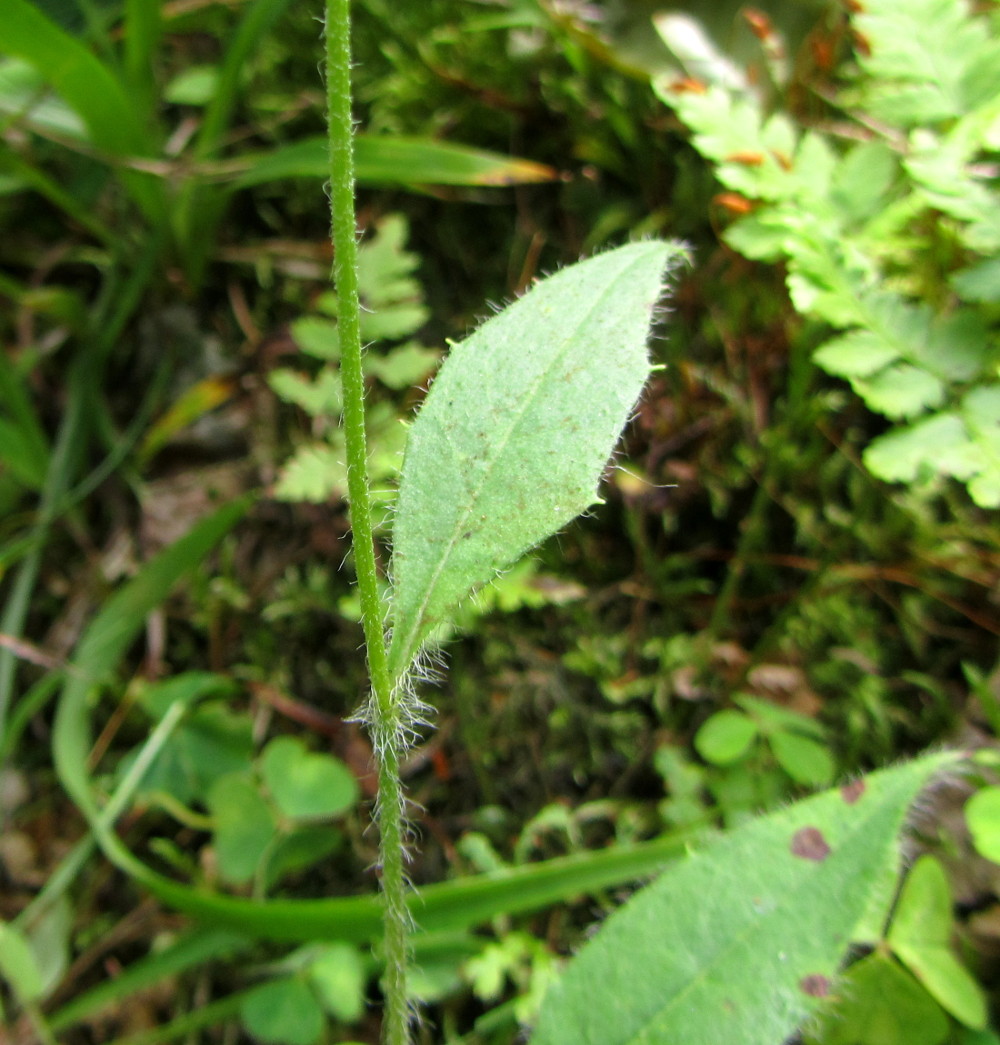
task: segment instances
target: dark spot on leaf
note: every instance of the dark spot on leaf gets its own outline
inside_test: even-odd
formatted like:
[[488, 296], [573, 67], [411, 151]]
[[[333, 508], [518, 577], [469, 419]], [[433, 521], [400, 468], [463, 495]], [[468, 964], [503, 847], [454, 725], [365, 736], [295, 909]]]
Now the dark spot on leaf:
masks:
[[847, 804], [854, 804], [862, 796], [866, 789], [866, 786], [863, 780], [859, 779], [849, 783], [841, 788], [841, 793], [842, 797]]
[[797, 831], [793, 837], [791, 847], [792, 854], [807, 860], [821, 861], [827, 857], [831, 851], [821, 831], [817, 827], [808, 826]]
[[829, 979], [821, 974], [811, 974], [802, 978], [799, 982], [800, 989], [806, 994], [812, 997], [821, 998], [828, 996], [831, 989], [831, 983]]

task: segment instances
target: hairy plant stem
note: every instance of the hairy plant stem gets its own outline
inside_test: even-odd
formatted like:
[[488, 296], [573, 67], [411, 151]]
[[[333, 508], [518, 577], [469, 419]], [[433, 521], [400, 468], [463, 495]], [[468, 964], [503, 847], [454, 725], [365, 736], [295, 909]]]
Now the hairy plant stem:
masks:
[[387, 1045], [405, 1045], [409, 1040], [406, 980], [409, 922], [404, 871], [404, 801], [398, 769], [403, 735], [401, 709], [388, 666], [377, 577], [367, 459], [357, 263], [353, 137], [351, 103], [350, 0], [326, 0], [326, 65], [332, 232], [334, 248], [334, 280], [338, 298], [338, 322], [344, 407], [343, 416], [347, 455], [348, 490], [354, 554], [372, 692], [371, 725], [378, 762], [379, 800], [377, 809], [384, 904], [385, 1000], [382, 1040]]

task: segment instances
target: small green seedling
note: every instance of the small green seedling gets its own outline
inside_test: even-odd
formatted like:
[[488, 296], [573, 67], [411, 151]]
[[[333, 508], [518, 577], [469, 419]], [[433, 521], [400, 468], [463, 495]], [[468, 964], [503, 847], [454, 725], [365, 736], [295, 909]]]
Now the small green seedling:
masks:
[[787, 792], [789, 783], [799, 786], [819, 787], [831, 785], [835, 775], [835, 763], [828, 747], [824, 727], [813, 719], [746, 694], [738, 694], [733, 699], [738, 708], [727, 708], [713, 714], [696, 733], [694, 743], [697, 752], [713, 769], [707, 784], [723, 810], [727, 823], [737, 822], [739, 818], [771, 805]]

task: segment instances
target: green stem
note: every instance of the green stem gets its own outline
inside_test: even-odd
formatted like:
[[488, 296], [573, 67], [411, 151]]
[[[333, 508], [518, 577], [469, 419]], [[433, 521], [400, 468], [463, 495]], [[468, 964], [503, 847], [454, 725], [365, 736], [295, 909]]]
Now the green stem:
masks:
[[403, 738], [401, 707], [388, 668], [377, 575], [367, 463], [354, 192], [353, 126], [351, 104], [350, 0], [326, 0], [326, 61], [330, 171], [330, 192], [335, 284], [338, 296], [338, 317], [344, 409], [343, 418], [347, 455], [348, 487], [354, 554], [372, 691], [371, 724], [378, 761], [378, 825], [380, 834], [386, 958], [383, 1040], [387, 1045], [405, 1045], [409, 1041], [406, 978], [409, 927], [404, 870], [404, 801], [398, 769]]

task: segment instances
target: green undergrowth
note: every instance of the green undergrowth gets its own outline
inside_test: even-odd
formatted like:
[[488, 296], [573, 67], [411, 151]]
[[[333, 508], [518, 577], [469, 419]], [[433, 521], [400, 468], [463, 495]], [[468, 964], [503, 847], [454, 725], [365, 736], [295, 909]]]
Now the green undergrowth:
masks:
[[[860, 10], [849, 23], [857, 43], [857, 62], [843, 69], [842, 83], [822, 92], [831, 109], [823, 122], [775, 107], [766, 90], [747, 91], [745, 80], [697, 79], [690, 82], [659, 78], [655, 90], [692, 132], [694, 145], [712, 163], [736, 210], [743, 200], [750, 214], [730, 224], [725, 242], [751, 259], [786, 262], [789, 295], [798, 312], [840, 331], [817, 348], [813, 358], [825, 372], [848, 380], [870, 410], [895, 423], [863, 449], [863, 462], [877, 477], [918, 488], [950, 476], [965, 484], [973, 501], [984, 509], [1000, 506], [1000, 477], [996, 449], [1000, 435], [1000, 390], [993, 323], [997, 301], [998, 199], [982, 164], [1000, 148], [995, 11], [971, 16], [961, 4], [882, 4]], [[834, 125], [835, 111], [848, 122]]]
[[[409, 807], [414, 957], [407, 990], [425, 1016], [412, 1037], [423, 1045], [512, 1045], [537, 1026], [536, 1041], [722, 1040], [768, 1024], [778, 1006], [697, 1038], [670, 1004], [593, 1005], [613, 968], [637, 999], [662, 941], [641, 930], [722, 904], [734, 861], [814, 884], [824, 903], [772, 903], [769, 880], [725, 917], [763, 926], [752, 955], [706, 953], [711, 934], [673, 920], [675, 939], [748, 1006], [776, 995], [735, 974], [815, 912], [872, 899], [840, 942], [780, 983], [794, 1020], [761, 1044], [800, 1032], [807, 1045], [997, 1045], [991, 1021], [1000, 812], [995, 762], [983, 755], [904, 812], [934, 759], [873, 780], [866, 831], [835, 847], [842, 879], [807, 845], [786, 851], [803, 807], [840, 832], [848, 781], [931, 748], [988, 746], [1000, 731], [996, 676], [996, 79], [996, 5], [872, 0], [856, 13], [820, 4], [659, 14], [644, 6], [357, 2], [354, 7], [363, 361], [381, 593], [413, 627], [392, 654], [398, 667], [429, 634], [446, 646], [447, 681], [417, 690], [436, 710], [401, 761]], [[372, 738], [355, 719], [368, 693], [347, 515], [337, 297], [328, 287], [322, 185], [327, 176], [315, 11], [295, 5], [44, 4], [12, 0], [0, 36], [0, 753], [4, 761], [0, 1003], [15, 1035], [47, 1042], [259, 1041], [374, 1045], [381, 1032], [384, 979]], [[543, 275], [622, 242], [681, 236], [693, 260], [673, 274], [671, 307], [649, 342], [654, 371], [601, 483], [602, 503], [549, 539], [514, 567], [479, 549], [475, 584], [501, 573], [453, 613], [449, 591], [428, 612], [407, 576], [390, 588], [391, 532], [404, 444], [442, 357]], [[435, 501], [403, 556], [444, 527], [470, 541]], [[894, 833], [904, 818], [914, 866], [894, 895]], [[545, 471], [515, 485], [545, 487]]]

